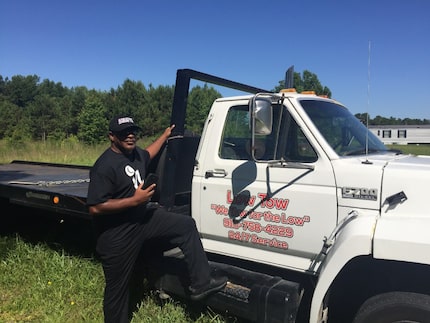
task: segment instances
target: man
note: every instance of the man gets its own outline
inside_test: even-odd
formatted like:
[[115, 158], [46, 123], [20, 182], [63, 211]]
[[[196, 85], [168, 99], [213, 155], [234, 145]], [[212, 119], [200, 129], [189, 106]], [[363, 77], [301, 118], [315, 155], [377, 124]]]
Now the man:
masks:
[[109, 126], [110, 147], [99, 157], [90, 171], [90, 180], [87, 199], [90, 214], [94, 216], [94, 220], [98, 231], [96, 250], [100, 257], [105, 275], [105, 286], [103, 306], [105, 322], [128, 322], [130, 318], [128, 311], [130, 279], [138, 257], [144, 243], [153, 242], [167, 243], [173, 247], [178, 246], [183, 251], [191, 282], [190, 291], [191, 299], [198, 300], [224, 288], [227, 281], [226, 277], [214, 278], [210, 277], [210, 268], [193, 217], [169, 212], [162, 208], [146, 208], [147, 203], [154, 193], [155, 183], [144, 189], [142, 188], [150, 160], [157, 154], [172, 132], [174, 125], [166, 128], [163, 134], [145, 149], [139, 148], [136, 144], [136, 132], [141, 130], [129, 116], [120, 116], [112, 119]]

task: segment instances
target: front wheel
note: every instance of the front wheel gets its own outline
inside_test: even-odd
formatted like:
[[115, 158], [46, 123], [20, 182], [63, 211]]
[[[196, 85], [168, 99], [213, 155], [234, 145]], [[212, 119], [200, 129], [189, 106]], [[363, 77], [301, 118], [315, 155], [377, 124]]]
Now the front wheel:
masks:
[[353, 322], [354, 323], [398, 323], [402, 322], [415, 323], [430, 323], [430, 296], [428, 295], [405, 292], [390, 292], [388, 293], [380, 294], [368, 299], [360, 308]]

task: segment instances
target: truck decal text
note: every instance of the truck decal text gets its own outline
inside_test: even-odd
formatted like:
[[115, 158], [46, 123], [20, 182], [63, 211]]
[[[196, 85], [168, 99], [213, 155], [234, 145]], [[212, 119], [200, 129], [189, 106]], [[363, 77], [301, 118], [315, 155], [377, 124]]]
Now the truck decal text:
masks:
[[[288, 249], [288, 243], [280, 239], [294, 238], [294, 226], [301, 227], [310, 222], [310, 216], [297, 216], [287, 215], [286, 211], [290, 202], [289, 199], [277, 198], [267, 198], [267, 193], [258, 193], [252, 196], [243, 196], [237, 195], [233, 197], [232, 191], [228, 190], [226, 196], [226, 205], [218, 204], [211, 204], [211, 209], [217, 215], [223, 216], [222, 225], [224, 228], [229, 229], [227, 234], [229, 239], [257, 245], [283, 249]], [[267, 210], [261, 211], [255, 211], [257, 206]], [[244, 209], [247, 207], [255, 208], [250, 210]], [[262, 236], [263, 234], [270, 236], [269, 238]]]

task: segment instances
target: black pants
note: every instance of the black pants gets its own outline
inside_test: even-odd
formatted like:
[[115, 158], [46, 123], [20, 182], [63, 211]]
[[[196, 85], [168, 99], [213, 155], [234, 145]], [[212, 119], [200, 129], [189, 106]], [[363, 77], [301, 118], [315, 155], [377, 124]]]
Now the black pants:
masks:
[[129, 322], [129, 283], [138, 257], [145, 242], [151, 241], [151, 244], [159, 240], [161, 244], [167, 243], [173, 247], [179, 247], [183, 252], [190, 276], [191, 286], [203, 285], [209, 280], [210, 270], [207, 257], [204, 251], [196, 226], [194, 219], [189, 216], [169, 212], [162, 208], [147, 210], [141, 220], [124, 223], [106, 230], [98, 236], [96, 250], [101, 260], [105, 277], [105, 284], [103, 307], [105, 323], [112, 322], [116, 323]]

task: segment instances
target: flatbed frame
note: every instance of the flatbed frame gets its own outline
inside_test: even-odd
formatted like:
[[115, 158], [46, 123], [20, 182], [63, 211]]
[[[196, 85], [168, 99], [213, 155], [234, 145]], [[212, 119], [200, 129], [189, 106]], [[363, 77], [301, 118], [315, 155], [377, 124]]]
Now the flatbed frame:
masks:
[[15, 160], [8, 164], [0, 164], [0, 197], [8, 199], [10, 203], [15, 204], [44, 209], [54, 212], [68, 214], [90, 219], [86, 202], [89, 179], [89, 166], [85, 166], [25, 161]]

